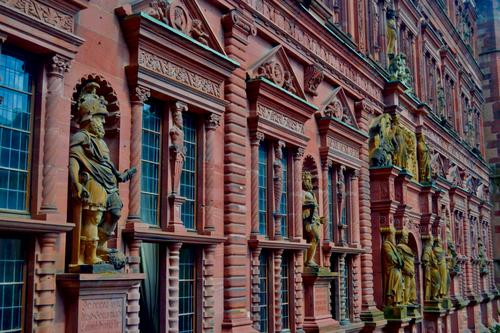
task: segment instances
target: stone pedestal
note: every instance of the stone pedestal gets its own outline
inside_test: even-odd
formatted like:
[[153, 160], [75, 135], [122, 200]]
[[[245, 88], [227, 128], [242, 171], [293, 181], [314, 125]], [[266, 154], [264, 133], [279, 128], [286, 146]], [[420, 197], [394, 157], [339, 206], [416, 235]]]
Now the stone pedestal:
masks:
[[404, 332], [406, 327], [409, 325], [412, 318], [408, 317], [407, 307], [403, 305], [399, 305], [397, 306], [388, 306], [384, 307], [384, 315], [387, 321], [387, 326], [383, 328], [385, 332]]
[[337, 321], [332, 318], [329, 305], [330, 303], [330, 284], [336, 275], [325, 268], [321, 267], [305, 267], [303, 275], [304, 293], [305, 316], [304, 321], [304, 331], [308, 333], [337, 332], [344, 332]]
[[[129, 324], [128, 318], [136, 317], [140, 308], [129, 303], [138, 301], [138, 295], [130, 295], [134, 286], [138, 286], [145, 275], [136, 273], [132, 274], [73, 274], [61, 274], [57, 276], [57, 285], [62, 290], [62, 294], [64, 298], [64, 304], [66, 320], [65, 333], [119, 333], [126, 332]], [[136, 326], [137, 322], [132, 324]]]
[[424, 308], [424, 314], [425, 328], [427, 331], [438, 332], [443, 332], [446, 325], [444, 318], [448, 312], [442, 307], [442, 301], [438, 300], [434, 301], [425, 301]]

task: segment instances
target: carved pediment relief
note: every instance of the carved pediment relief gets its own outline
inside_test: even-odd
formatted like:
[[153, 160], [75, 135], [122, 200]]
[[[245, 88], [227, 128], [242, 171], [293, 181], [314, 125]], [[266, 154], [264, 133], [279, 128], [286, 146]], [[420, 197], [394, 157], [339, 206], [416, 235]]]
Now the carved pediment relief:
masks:
[[299, 82], [292, 69], [285, 51], [281, 45], [279, 45], [272, 49], [268, 54], [251, 66], [248, 72], [249, 79], [264, 78], [270, 81], [293, 94], [298, 96], [305, 100], [305, 95], [303, 90], [299, 83]]
[[139, 11], [147, 14], [165, 23], [195, 40], [225, 55], [224, 49], [215, 36], [208, 23], [201, 9], [195, 0], [153, 0], [149, 2], [145, 1], [139, 6]]
[[458, 187], [463, 187], [464, 183], [462, 179], [462, 174], [458, 166], [454, 163], [452, 163], [446, 175], [446, 178], [449, 182]]
[[335, 118], [357, 129], [358, 127], [353, 111], [349, 107], [346, 96], [341, 87], [337, 87], [326, 101], [323, 103], [321, 111], [324, 116], [327, 117]]

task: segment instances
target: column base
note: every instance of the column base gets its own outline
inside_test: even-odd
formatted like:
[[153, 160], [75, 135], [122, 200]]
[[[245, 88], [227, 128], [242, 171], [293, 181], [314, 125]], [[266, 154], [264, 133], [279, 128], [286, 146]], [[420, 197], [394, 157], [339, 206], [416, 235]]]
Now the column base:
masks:
[[378, 332], [382, 332], [382, 328], [387, 324], [387, 320], [384, 317], [384, 313], [378, 309], [373, 305], [362, 311], [360, 317], [362, 321], [363, 321], [365, 325], [361, 332], [365, 333]]
[[66, 311], [66, 326], [65, 331], [79, 333], [91, 332], [96, 333], [118, 333], [125, 332], [127, 328], [127, 318], [133, 314], [137, 315], [138, 309], [129, 306], [127, 296], [130, 288], [139, 284], [144, 277], [144, 274], [125, 274], [121, 273], [113, 274], [68, 274], [59, 274], [57, 277], [57, 286], [62, 289], [62, 294]]

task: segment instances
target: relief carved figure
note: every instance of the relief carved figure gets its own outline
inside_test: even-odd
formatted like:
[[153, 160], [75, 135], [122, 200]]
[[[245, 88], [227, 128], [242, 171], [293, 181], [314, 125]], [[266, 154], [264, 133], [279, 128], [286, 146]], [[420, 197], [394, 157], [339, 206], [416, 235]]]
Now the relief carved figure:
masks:
[[402, 233], [401, 240], [397, 247], [401, 254], [403, 259], [404, 263], [402, 270], [403, 277], [404, 281], [404, 291], [403, 304], [416, 304], [417, 300], [416, 292], [415, 271], [415, 255], [412, 249], [408, 245], [408, 241], [409, 233], [405, 228]]
[[406, 144], [405, 137], [405, 133], [404, 128], [400, 125], [399, 120], [399, 115], [394, 115], [392, 118], [392, 134], [394, 146], [395, 148], [393, 158], [393, 164], [406, 169], [408, 157], [408, 148]]
[[422, 255], [422, 265], [424, 269], [425, 291], [425, 301], [433, 301], [438, 300], [438, 298], [440, 287], [440, 276], [438, 264], [436, 256], [433, 250], [433, 237], [429, 235], [429, 239], [426, 240]]
[[321, 226], [324, 222], [325, 218], [319, 216], [319, 206], [313, 191], [312, 176], [310, 172], [304, 171], [302, 176], [303, 198], [303, 209], [302, 207], [303, 214], [304, 234], [307, 240], [310, 245], [306, 252], [305, 261], [305, 266], [315, 267], [319, 266], [314, 259], [318, 244], [320, 240]]
[[402, 52], [391, 59], [388, 70], [390, 74], [390, 80], [395, 81], [400, 81], [407, 86], [406, 92], [409, 93], [413, 92], [412, 85], [412, 75], [410, 70], [407, 65], [406, 61], [406, 57]]
[[393, 156], [395, 148], [394, 136], [393, 135], [391, 117], [389, 114], [383, 114], [376, 119], [370, 128], [369, 133], [370, 138], [369, 141], [369, 154], [370, 166], [377, 167], [393, 165]]
[[409, 130], [403, 127], [404, 133], [404, 138], [407, 154], [407, 159], [402, 163], [402, 167], [406, 169], [414, 176], [418, 176], [417, 156], [416, 145], [416, 141], [415, 134]]
[[418, 174], [420, 183], [426, 182], [430, 182], [431, 178], [431, 164], [429, 150], [427, 145], [425, 141], [423, 133], [417, 133], [417, 148], [418, 170]]
[[77, 121], [81, 129], [71, 137], [70, 144], [69, 175], [72, 188], [73, 198], [81, 204], [81, 226], [78, 264], [98, 264], [109, 259], [109, 255], [118, 251], [107, 247], [107, 242], [114, 234], [119, 219], [123, 205], [118, 192], [118, 183], [129, 181], [136, 171], [134, 167], [123, 173], [119, 172], [111, 160], [109, 148], [103, 138], [105, 134], [104, 126], [105, 118], [108, 114], [107, 103], [103, 97], [98, 95], [97, 91], [100, 87], [97, 83], [91, 82], [83, 87], [78, 102], [78, 112]]
[[437, 236], [434, 241], [433, 251], [436, 259], [439, 275], [440, 282], [438, 292], [438, 298], [442, 299], [448, 294], [449, 282], [450, 278], [448, 272], [446, 257], [446, 253], [443, 248], [441, 238]]
[[382, 248], [382, 267], [384, 279], [384, 292], [385, 304], [388, 306], [395, 306], [403, 303], [404, 293], [404, 288], [402, 270], [404, 266], [404, 259], [396, 245], [395, 234], [395, 230], [392, 226], [385, 232], [386, 236]]
[[311, 64], [313, 65], [310, 65], [306, 68], [304, 81], [305, 81], [304, 87], [306, 92], [312, 94], [310, 95], [317, 96], [318, 94], [317, 89], [319, 85], [322, 81], [324, 77], [324, 70], [321, 66], [316, 64]]
[[187, 110], [187, 105], [182, 102], [175, 102], [172, 107], [172, 125], [169, 130], [170, 141], [171, 161], [173, 165], [172, 182], [172, 192], [179, 194], [180, 192], [180, 176], [184, 161], [185, 157], [184, 134], [183, 127], [183, 119], [182, 112]]
[[488, 265], [483, 242], [481, 238], [478, 238], [478, 258], [480, 275], [485, 275], [489, 273]]

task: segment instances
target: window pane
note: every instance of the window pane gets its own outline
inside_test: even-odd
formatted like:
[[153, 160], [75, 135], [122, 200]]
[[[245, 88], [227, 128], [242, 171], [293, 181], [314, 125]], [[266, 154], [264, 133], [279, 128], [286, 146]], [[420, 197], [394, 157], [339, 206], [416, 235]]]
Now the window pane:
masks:
[[283, 173], [282, 177], [283, 181], [283, 190], [281, 198], [281, 206], [280, 213], [282, 214], [281, 227], [281, 233], [283, 237], [288, 237], [288, 222], [287, 217], [288, 207], [287, 203], [288, 193], [288, 151], [285, 149], [283, 149], [283, 153], [282, 166]]
[[160, 165], [161, 133], [161, 118], [157, 107], [146, 104], [144, 104], [142, 130], [142, 147], [141, 170], [141, 218], [145, 223], [154, 224], [158, 224], [159, 210], [159, 183], [160, 179], [159, 174]]
[[31, 136], [31, 116], [32, 74], [27, 70], [29, 66], [26, 61], [8, 54], [0, 54], [0, 177], [5, 178], [0, 183], [0, 209], [5, 209], [23, 211], [27, 211], [29, 159], [29, 144]]
[[179, 333], [186, 333], [195, 332], [195, 254], [193, 248], [182, 248], [180, 252], [179, 271]]
[[259, 183], [258, 188], [259, 189], [258, 193], [259, 227], [259, 233], [263, 235], [267, 235], [267, 159], [267, 146], [264, 141], [259, 147], [259, 157], [258, 170], [259, 174], [258, 179]]
[[196, 166], [197, 156], [197, 142], [196, 119], [194, 115], [189, 113], [183, 113], [183, 120], [184, 142], [186, 153], [181, 176], [180, 193], [186, 200], [183, 204], [181, 210], [181, 219], [187, 229], [195, 229], [196, 194], [196, 186], [197, 170]]
[[22, 296], [24, 273], [24, 263], [25, 261], [23, 249], [23, 242], [18, 239], [12, 239], [0, 238], [0, 333], [7, 332], [21, 332], [22, 324], [21, 320], [23, 298]]
[[261, 253], [259, 257], [259, 293], [258, 291], [259, 299], [259, 310], [260, 318], [259, 322], [260, 326], [260, 332], [268, 332], [268, 279], [267, 255], [265, 253]]
[[282, 259], [281, 268], [281, 306], [282, 328], [284, 330], [290, 329], [289, 310], [289, 269], [289, 258], [287, 255], [283, 255]]

